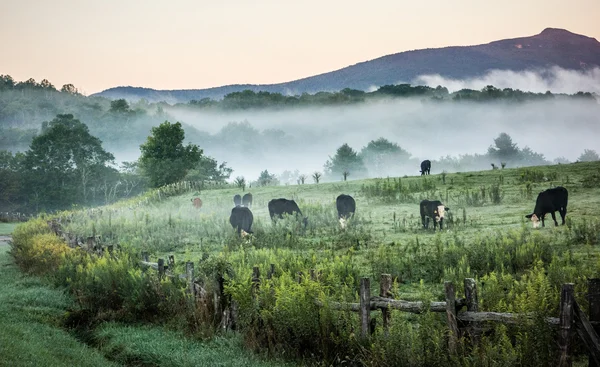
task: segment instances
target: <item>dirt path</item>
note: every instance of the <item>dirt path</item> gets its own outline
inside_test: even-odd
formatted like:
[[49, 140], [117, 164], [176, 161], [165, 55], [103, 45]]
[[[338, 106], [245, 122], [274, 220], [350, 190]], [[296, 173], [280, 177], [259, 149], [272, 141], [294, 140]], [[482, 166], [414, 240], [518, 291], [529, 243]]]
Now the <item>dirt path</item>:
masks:
[[11, 236], [0, 236], [0, 246], [8, 245], [8, 240], [9, 242], [11, 240]]

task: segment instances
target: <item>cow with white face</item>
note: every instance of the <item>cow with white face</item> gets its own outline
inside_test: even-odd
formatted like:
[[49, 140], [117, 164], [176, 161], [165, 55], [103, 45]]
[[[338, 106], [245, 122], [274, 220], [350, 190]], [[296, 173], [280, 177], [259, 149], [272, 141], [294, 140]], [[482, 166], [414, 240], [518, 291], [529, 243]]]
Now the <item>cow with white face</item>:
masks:
[[538, 228], [541, 220], [542, 226], [543, 228], [545, 226], [544, 219], [546, 214], [550, 213], [555, 224], [555, 226], [559, 226], [554, 212], [558, 211], [561, 216], [562, 221], [562, 225], [564, 225], [567, 212], [568, 196], [568, 192], [566, 188], [558, 186], [560, 187], [552, 188], [539, 193], [538, 195], [533, 213], [525, 216], [526, 218], [530, 218], [532, 222], [533, 228]]
[[429, 222], [430, 218], [434, 220], [434, 231], [439, 223], [440, 230], [444, 229], [443, 228], [443, 223], [445, 216], [445, 212], [450, 209], [443, 204], [439, 201], [435, 201], [423, 200], [420, 204], [420, 213], [422, 220], [423, 228], [428, 229]]

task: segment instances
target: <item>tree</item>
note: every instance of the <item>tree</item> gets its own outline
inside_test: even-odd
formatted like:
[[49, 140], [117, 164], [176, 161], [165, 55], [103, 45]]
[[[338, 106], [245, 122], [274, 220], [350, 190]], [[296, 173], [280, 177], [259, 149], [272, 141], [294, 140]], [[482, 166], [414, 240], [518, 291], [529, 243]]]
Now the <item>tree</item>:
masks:
[[324, 169], [330, 177], [338, 177], [345, 172], [351, 173], [355, 177], [360, 177], [365, 175], [366, 171], [362, 160], [354, 150], [347, 144], [344, 144], [337, 149], [335, 156], [330, 158], [324, 165]]
[[125, 113], [130, 112], [129, 106], [128, 102], [124, 99], [118, 99], [110, 102], [110, 111], [112, 112], [121, 113]]
[[399, 165], [407, 162], [410, 158], [410, 153], [399, 146], [382, 137], [377, 140], [370, 141], [361, 151], [359, 155], [362, 159], [367, 169], [371, 174], [371, 176], [380, 177], [391, 174]]
[[187, 178], [188, 180], [197, 181], [211, 181], [217, 183], [225, 183], [227, 179], [231, 176], [233, 169], [226, 166], [226, 162], [219, 163], [213, 158], [206, 156], [202, 156], [196, 166], [188, 173]]
[[27, 174], [28, 189], [30, 198], [38, 204], [48, 208], [58, 208], [65, 207], [72, 203], [88, 203], [88, 189], [94, 179], [98, 178], [99, 174], [108, 164], [113, 162], [114, 156], [103, 149], [101, 141], [90, 134], [87, 126], [70, 114], [62, 114], [45, 124], [41, 135], [34, 138], [29, 149], [25, 155], [24, 164]]
[[188, 171], [194, 168], [199, 162], [202, 156], [203, 151], [196, 145], [190, 144], [184, 147], [183, 143], [185, 136], [181, 123], [177, 122], [172, 125], [168, 120], [157, 127], [152, 127], [152, 135], [148, 137], [146, 142], [140, 146], [141, 154], [139, 161], [140, 166], [152, 187], [158, 187], [176, 182], [181, 180], [187, 175]]
[[495, 146], [490, 146], [488, 149], [488, 155], [501, 161], [516, 161], [519, 157], [519, 150], [516, 144], [512, 142], [512, 138], [507, 134], [503, 132], [494, 140]]
[[265, 170], [260, 173], [260, 175], [258, 179], [258, 185], [261, 186], [277, 185], [278, 183], [277, 179], [275, 175], [276, 174], [271, 174], [267, 171], [269, 170]]
[[581, 154], [577, 160], [581, 162], [587, 162], [596, 161], [600, 160], [600, 156], [598, 154], [595, 150], [587, 149], [586, 148], [582, 154]]
[[315, 183], [318, 184], [322, 175], [320, 172], [314, 172], [312, 176]]
[[74, 95], [79, 93], [76, 87], [72, 84], [64, 84], [61, 89], [60, 92]]
[[244, 177], [243, 176], [239, 176], [234, 180], [234, 184], [239, 188], [243, 190], [241, 191], [245, 191], [246, 183], [246, 181]]

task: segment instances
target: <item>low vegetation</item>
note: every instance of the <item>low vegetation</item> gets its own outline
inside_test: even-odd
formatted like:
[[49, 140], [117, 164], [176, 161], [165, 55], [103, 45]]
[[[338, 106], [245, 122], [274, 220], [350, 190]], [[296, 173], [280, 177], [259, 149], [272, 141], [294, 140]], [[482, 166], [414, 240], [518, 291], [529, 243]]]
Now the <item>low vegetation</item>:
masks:
[[[600, 276], [600, 220], [596, 209], [600, 202], [600, 187], [585, 185], [588, 176], [600, 168], [598, 162], [519, 169], [509, 169], [412, 177], [283, 186], [253, 186], [254, 236], [244, 239], [238, 237], [227, 221], [238, 188], [199, 191], [186, 184], [172, 185], [134, 199], [97, 209], [56, 214], [66, 232], [84, 237], [97, 235], [105, 245], [118, 245], [114, 256], [99, 256], [53, 244], [45, 217], [20, 225], [14, 233], [13, 255], [23, 270], [46, 274], [57, 284], [70, 290], [81, 311], [72, 314], [68, 323], [100, 332], [116, 327], [125, 335], [129, 323], [142, 321], [165, 326], [196, 339], [217, 339], [224, 322], [213, 297], [222, 287], [227, 305], [234, 301], [237, 306], [237, 328], [247, 348], [307, 364], [394, 365], [549, 365], [556, 359], [555, 331], [544, 324], [544, 316], [557, 316], [560, 285], [566, 282], [575, 283], [577, 301], [586, 309], [586, 279]], [[480, 311], [534, 313], [534, 321], [517, 326], [491, 325], [477, 346], [462, 338], [457, 355], [448, 353], [446, 322], [442, 314], [410, 315], [393, 310], [390, 336], [386, 338], [379, 322], [369, 343], [359, 339], [358, 314], [332, 309], [331, 302], [356, 302], [360, 277], [371, 277], [372, 294], [377, 294], [380, 273], [392, 274], [394, 298], [429, 302], [443, 300], [442, 282], [453, 281], [460, 297], [463, 293], [462, 278], [476, 278], [480, 291]], [[560, 184], [569, 190], [567, 225], [533, 230], [523, 215], [532, 212], [537, 192]], [[185, 262], [193, 260], [203, 297], [194, 304], [186, 291], [186, 282], [158, 279], [156, 272], [139, 266], [140, 252], [147, 251], [153, 260], [175, 255], [174, 273], [184, 273]], [[422, 199], [440, 200], [450, 208], [444, 231], [423, 230], [417, 204]], [[271, 224], [266, 203], [273, 197], [295, 198], [309, 221], [306, 229], [292, 217]], [[341, 193], [351, 194], [357, 201], [357, 213], [345, 231], [339, 228], [334, 198]], [[121, 352], [108, 342], [100, 346], [118, 355], [121, 362], [153, 351]], [[195, 208], [189, 200], [197, 195], [203, 199], [202, 209]], [[252, 279], [255, 265], [261, 270], [258, 289]], [[580, 348], [575, 355], [582, 361], [587, 358]]]

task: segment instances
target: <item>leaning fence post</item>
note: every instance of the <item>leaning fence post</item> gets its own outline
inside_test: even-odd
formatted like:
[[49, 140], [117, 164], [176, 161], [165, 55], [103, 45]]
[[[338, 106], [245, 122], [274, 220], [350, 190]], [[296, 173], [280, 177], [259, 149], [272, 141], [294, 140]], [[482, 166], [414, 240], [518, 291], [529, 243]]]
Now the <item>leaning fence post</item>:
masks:
[[188, 283], [188, 290], [190, 294], [194, 297], [195, 297], [194, 278], [194, 263], [190, 261], [189, 261], [187, 262], [186, 263], [186, 276]]
[[161, 258], [159, 259], [158, 260], [158, 269], [159, 279], [161, 279], [162, 280], [165, 274], [164, 261], [165, 260]]
[[[478, 299], [477, 286], [476, 281], [472, 278], [464, 278], [464, 284], [466, 303], [467, 311], [472, 312], [478, 312]], [[474, 343], [478, 343], [479, 339], [479, 333], [477, 329], [477, 325], [473, 322], [470, 326], [470, 332], [471, 338]]]
[[449, 352], [455, 355], [458, 341], [458, 330], [456, 314], [455, 296], [455, 292], [454, 287], [452, 282], [446, 281], [444, 284], [445, 288], [446, 300], [446, 309], [447, 321], [450, 333], [448, 342]]
[[560, 353], [558, 366], [563, 367], [570, 367], [572, 364], [570, 340], [572, 336], [574, 315], [573, 307], [574, 295], [574, 283], [567, 283], [562, 285], [561, 293], [560, 306], [559, 329], [559, 349]]
[[[380, 283], [380, 297], [385, 298], [391, 298], [392, 278], [390, 274], [381, 274]], [[391, 320], [391, 310], [388, 308], [381, 308], [382, 314], [384, 333], [386, 337], [389, 336], [389, 328]]]
[[361, 332], [361, 336], [364, 338], [368, 338], [370, 334], [370, 278], [361, 278], [360, 285], [360, 310]]
[[[600, 322], [600, 278], [593, 278], [588, 280], [588, 290], [589, 312], [589, 321], [594, 322]], [[593, 359], [590, 355], [589, 364], [590, 367], [599, 367], [593, 360]], [[592, 324], [597, 334], [600, 335], [600, 325], [596, 324]]]

